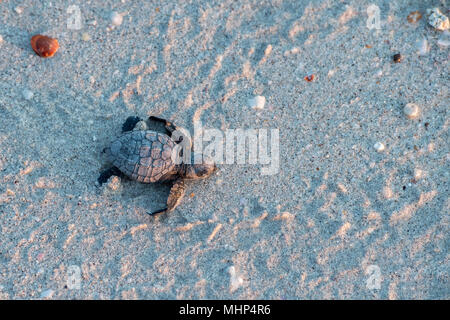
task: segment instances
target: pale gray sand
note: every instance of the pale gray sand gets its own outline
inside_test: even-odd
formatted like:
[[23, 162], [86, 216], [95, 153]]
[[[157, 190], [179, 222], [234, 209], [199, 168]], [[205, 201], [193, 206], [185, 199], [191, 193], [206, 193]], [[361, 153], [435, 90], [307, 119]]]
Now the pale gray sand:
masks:
[[[446, 1], [381, 0], [365, 1], [205, 1], [175, 4], [128, 1], [1, 1], [0, 6], [0, 181], [0, 298], [107, 299], [212, 299], [221, 298], [270, 299], [414, 299], [450, 299], [448, 275], [449, 222], [448, 47], [436, 44], [443, 34], [426, 25], [425, 9], [439, 6], [448, 16]], [[120, 126], [128, 115], [163, 115], [192, 131], [194, 118], [208, 128], [276, 128], [280, 130], [280, 173], [262, 177], [259, 165], [221, 165], [218, 173], [209, 179], [190, 184], [186, 198], [175, 212], [153, 219], [144, 213], [163, 205], [169, 186], [143, 185], [124, 179], [116, 192], [95, 185], [100, 170], [107, 165], [99, 153], [120, 131]], [[59, 39], [60, 49], [53, 58], [43, 59], [34, 54], [29, 45], [30, 37], [39, 32]], [[68, 29], [69, 5], [78, 3], [81, 12], [82, 30]], [[367, 8], [373, 4], [380, 8], [381, 30], [367, 29]], [[419, 118], [407, 119], [402, 108], [412, 101], [420, 107]], [[431, 50], [424, 56], [417, 56], [415, 42], [426, 37]], [[266, 99], [263, 110], [251, 109], [247, 101], [258, 94]], [[418, 9], [424, 16], [417, 24], [408, 23], [405, 16]], [[111, 10], [123, 15], [122, 23], [110, 30]], [[66, 283], [79, 268], [81, 272], [80, 288]], [[392, 55], [400, 51], [403, 61], [394, 65]], [[308, 74], [316, 74], [313, 83], [303, 80]], [[374, 143], [383, 143], [385, 149], [377, 153]]]

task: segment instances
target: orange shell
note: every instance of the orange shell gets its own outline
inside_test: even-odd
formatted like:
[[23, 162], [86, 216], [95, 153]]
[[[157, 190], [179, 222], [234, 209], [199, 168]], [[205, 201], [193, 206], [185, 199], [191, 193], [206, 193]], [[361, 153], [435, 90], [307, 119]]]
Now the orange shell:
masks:
[[59, 48], [59, 44], [57, 40], [44, 35], [34, 35], [31, 39], [31, 45], [34, 51], [40, 56], [45, 58], [53, 56]]
[[313, 74], [310, 75], [306, 76], [305, 75], [304, 80], [306, 80], [307, 82], [311, 82], [315, 79], [315, 75]]

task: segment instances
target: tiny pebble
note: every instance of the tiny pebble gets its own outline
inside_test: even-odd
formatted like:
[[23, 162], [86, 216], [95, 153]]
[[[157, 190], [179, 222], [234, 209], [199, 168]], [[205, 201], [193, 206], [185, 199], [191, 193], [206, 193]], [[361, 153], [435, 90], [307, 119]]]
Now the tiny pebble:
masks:
[[398, 53], [393, 56], [393, 61], [396, 63], [400, 63], [402, 59], [402, 57], [400, 53]]
[[111, 15], [111, 21], [113, 25], [118, 26], [122, 24], [123, 20], [123, 19], [122, 15], [116, 12], [112, 12]]
[[407, 104], [406, 104], [403, 110], [404, 113], [408, 119], [412, 119], [417, 118], [420, 112], [418, 105], [417, 105], [414, 103], [409, 103]]
[[379, 142], [376, 142], [373, 147], [374, 147], [377, 152], [381, 152], [384, 151], [385, 147], [383, 143]]
[[440, 8], [435, 8], [431, 9], [427, 9], [428, 18], [428, 22], [431, 26], [437, 30], [442, 31], [444, 31], [450, 28], [450, 23], [449, 18], [442, 13], [439, 9]]
[[31, 100], [33, 98], [34, 94], [33, 92], [27, 89], [24, 89], [22, 93], [24, 98], [27, 100]]
[[15, 7], [15, 9], [14, 9], [17, 14], [22, 14], [23, 10], [23, 8], [19, 7]]
[[415, 180], [420, 180], [423, 176], [424, 174], [422, 170], [417, 168], [414, 171], [414, 176]]
[[42, 298], [40, 299], [51, 298], [53, 296], [54, 292], [55, 291], [51, 289], [47, 289], [49, 290], [46, 290], [42, 292], [40, 297]]
[[266, 101], [266, 98], [263, 96], [256, 96], [256, 97], [249, 99], [248, 102], [249, 107], [253, 108], [254, 109], [259, 110], [263, 109]]
[[89, 41], [91, 38], [89, 34], [87, 33], [83, 33], [82, 36], [82, 40], [85, 41]]

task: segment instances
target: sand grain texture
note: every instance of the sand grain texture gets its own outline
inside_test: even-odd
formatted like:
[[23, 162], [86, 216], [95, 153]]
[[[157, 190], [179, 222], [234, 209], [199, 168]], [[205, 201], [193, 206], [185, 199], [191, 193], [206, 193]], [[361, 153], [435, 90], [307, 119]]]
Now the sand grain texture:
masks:
[[[424, 18], [413, 24], [407, 21], [408, 13], [441, 6], [444, 1], [330, 0], [298, 1], [219, 1], [171, 2], [99, 1], [80, 3], [82, 29], [69, 30], [67, 9], [74, 1], [24, 1], [1, 1], [0, 8], [0, 176], [0, 299], [220, 299], [345, 299], [449, 299], [448, 275], [449, 193], [448, 47], [436, 45], [442, 34], [429, 26]], [[165, 203], [169, 186], [145, 185], [122, 179], [119, 187], [105, 192], [95, 184], [100, 171], [107, 166], [100, 152], [119, 134], [122, 123], [129, 115], [162, 115], [191, 131], [195, 120], [201, 120], [205, 128], [278, 128], [280, 132], [280, 173], [262, 177], [259, 165], [221, 165], [219, 172], [209, 179], [188, 184], [188, 195], [173, 213], [150, 219], [145, 213]], [[58, 39], [60, 49], [52, 58], [42, 59], [29, 46], [30, 37], [38, 32]], [[380, 7], [381, 29], [367, 29], [367, 7], [373, 3]], [[381, 278], [380, 289], [368, 289], [366, 272], [371, 264], [379, 267]], [[72, 265], [81, 268], [81, 289], [67, 288], [68, 271]], [[414, 120], [406, 119], [402, 108], [411, 101], [420, 107], [420, 115]], [[265, 107], [257, 111], [247, 105], [254, 96], [265, 96]], [[426, 38], [430, 47], [425, 55], [418, 56], [416, 42]], [[111, 25], [111, 12], [121, 13], [122, 22]], [[372, 146], [381, 140], [386, 148], [379, 154]], [[392, 56], [400, 51], [404, 59], [394, 65]], [[25, 89], [34, 94], [27, 100], [22, 94]], [[306, 82], [303, 77], [314, 73], [314, 81]]]

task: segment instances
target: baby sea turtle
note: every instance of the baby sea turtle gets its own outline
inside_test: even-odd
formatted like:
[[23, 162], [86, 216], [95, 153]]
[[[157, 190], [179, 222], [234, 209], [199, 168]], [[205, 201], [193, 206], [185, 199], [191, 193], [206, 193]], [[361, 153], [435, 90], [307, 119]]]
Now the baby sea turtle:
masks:
[[187, 162], [175, 163], [177, 158], [172, 156], [172, 152], [178, 152], [177, 144], [181, 143], [187, 137], [180, 134], [180, 138], [176, 140], [172, 138], [174, 132], [180, 133], [179, 128], [169, 121], [153, 116], [149, 117], [149, 121], [163, 122], [167, 134], [162, 133], [150, 130], [134, 130], [138, 122], [143, 120], [138, 117], [130, 116], [122, 126], [122, 135], [113, 142], [109, 148], [106, 148], [102, 151], [107, 154], [113, 166], [100, 174], [98, 181], [101, 184], [105, 182], [113, 175], [121, 176], [125, 175], [132, 179], [142, 183], [151, 183], [163, 181], [174, 181], [168, 197], [166, 207], [148, 214], [152, 215], [157, 213], [173, 211], [178, 205], [185, 193], [185, 185], [184, 180], [189, 180], [202, 179], [207, 177], [217, 170], [216, 165], [210, 161], [203, 162], [199, 164], [195, 164], [191, 161]]

